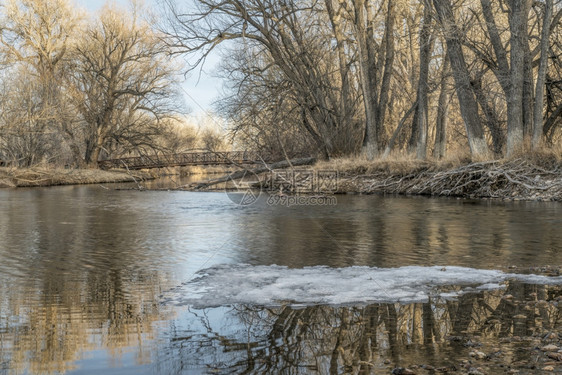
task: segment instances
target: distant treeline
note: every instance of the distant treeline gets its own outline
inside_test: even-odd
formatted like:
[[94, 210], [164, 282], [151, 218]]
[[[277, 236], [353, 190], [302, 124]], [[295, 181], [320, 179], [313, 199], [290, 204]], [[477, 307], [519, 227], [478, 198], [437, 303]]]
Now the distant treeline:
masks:
[[[194, 134], [177, 125], [183, 107], [176, 87], [185, 72], [199, 68], [219, 45], [223, 56], [219, 71], [226, 83], [224, 95], [217, 103], [217, 112], [226, 120], [237, 149], [251, 149], [281, 156], [313, 154], [323, 157], [362, 155], [372, 159], [395, 153], [414, 155], [418, 158], [443, 158], [449, 153], [469, 153], [477, 159], [511, 156], [546, 147], [560, 147], [562, 115], [562, 3], [554, 0], [472, 0], [457, 2], [442, 0], [154, 0], [157, 5], [149, 13], [133, 1], [126, 11], [107, 5], [93, 18], [81, 13], [69, 0], [6, 0], [0, 7], [0, 160], [22, 167], [42, 162], [77, 165], [94, 165], [100, 159], [125, 155], [184, 150], [194, 145]], [[210, 144], [221, 143], [215, 135]], [[177, 64], [178, 57], [188, 65]]]

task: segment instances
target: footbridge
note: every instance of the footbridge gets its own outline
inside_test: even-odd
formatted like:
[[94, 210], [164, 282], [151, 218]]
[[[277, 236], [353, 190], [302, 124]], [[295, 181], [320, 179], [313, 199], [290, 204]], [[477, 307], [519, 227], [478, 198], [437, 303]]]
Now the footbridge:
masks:
[[250, 151], [233, 151], [223, 152], [201, 151], [177, 154], [163, 155], [148, 155], [99, 161], [98, 164], [101, 169], [126, 168], [133, 170], [185, 166], [220, 165], [226, 165], [257, 164], [270, 163], [276, 161], [269, 158], [263, 158], [259, 153]]

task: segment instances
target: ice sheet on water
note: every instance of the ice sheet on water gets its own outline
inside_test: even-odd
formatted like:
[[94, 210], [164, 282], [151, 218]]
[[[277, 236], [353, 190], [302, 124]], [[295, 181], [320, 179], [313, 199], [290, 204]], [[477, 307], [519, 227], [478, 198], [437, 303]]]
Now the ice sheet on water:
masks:
[[[487, 270], [450, 266], [446, 267], [438, 266], [431, 267], [411, 266], [396, 268], [350, 267], [344, 268], [332, 268], [320, 266], [295, 269], [282, 266], [220, 265], [198, 272], [196, 277], [165, 296], [164, 301], [178, 305], [192, 305], [198, 308], [240, 304], [275, 306], [285, 303], [296, 305], [326, 304], [331, 305], [374, 303], [381, 302], [398, 302], [407, 303], [427, 301], [430, 296], [440, 296], [444, 298], [453, 298], [468, 291], [498, 289], [503, 287], [502, 282], [512, 279], [531, 284], [562, 284], [562, 277], [551, 277], [535, 275], [511, 274], [496, 270]], [[461, 286], [458, 290], [438, 290], [444, 286]]]

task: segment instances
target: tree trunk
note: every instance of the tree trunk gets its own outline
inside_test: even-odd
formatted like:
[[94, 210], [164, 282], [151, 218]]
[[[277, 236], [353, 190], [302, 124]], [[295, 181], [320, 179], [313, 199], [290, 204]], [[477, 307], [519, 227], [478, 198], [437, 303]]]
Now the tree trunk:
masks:
[[104, 145], [104, 137], [100, 134], [97, 138], [96, 143], [93, 148], [91, 154], [90, 159], [88, 163], [91, 166], [97, 168], [98, 164], [96, 163], [98, 162], [101, 151]]
[[433, 0], [433, 3], [444, 31], [447, 47], [448, 54], [455, 82], [456, 91], [459, 102], [462, 117], [466, 128], [469, 145], [472, 155], [477, 158], [485, 158], [489, 156], [489, 150], [484, 135], [478, 112], [478, 106], [472, 91], [469, 76], [469, 72], [467, 67], [462, 49], [461, 40], [461, 32], [455, 22], [451, 5], [449, 0]]
[[377, 113], [376, 122], [380, 129], [379, 136], [380, 136], [383, 130], [386, 116], [386, 112], [389, 100], [389, 95], [395, 55], [394, 31], [395, 17], [395, 1], [389, 0], [388, 4], [388, 8], [385, 26], [384, 41], [385, 48], [384, 71], [382, 77]]
[[318, 153], [321, 153], [323, 159], [328, 160], [330, 156], [330, 153], [324, 141], [320, 135], [312, 126], [308, 120], [307, 110], [303, 107], [301, 107], [301, 117], [303, 128], [307, 130], [312, 137], [316, 144]]
[[365, 0], [354, 0], [355, 12], [355, 22], [359, 52], [361, 83], [362, 88], [366, 122], [363, 140], [362, 153], [367, 159], [371, 160], [378, 156], [379, 152], [378, 144], [379, 140], [378, 127], [380, 126], [376, 122], [376, 109], [377, 103], [375, 86], [376, 78], [375, 61], [373, 59], [374, 55], [370, 54], [367, 37], [367, 29], [366, 4]]
[[558, 120], [562, 115], [562, 104], [561, 104], [556, 107], [556, 109], [549, 115], [544, 123], [543, 129], [543, 133], [549, 143], [551, 143], [553, 138]]
[[507, 56], [507, 52], [502, 42], [498, 28], [494, 18], [490, 0], [481, 0], [481, 4], [483, 15], [485, 19], [491, 43], [495, 53], [497, 62], [497, 67], [494, 71], [500, 85], [501, 85], [505, 95], [509, 95], [510, 88], [509, 79], [509, 65]]
[[425, 159], [427, 155], [428, 112], [428, 92], [429, 68], [431, 57], [432, 44], [431, 31], [431, 12], [428, 4], [424, 5], [424, 17], [422, 26], [420, 32], [420, 74], [418, 83], [417, 98], [418, 107], [417, 112], [417, 130], [416, 159]]
[[509, 19], [511, 36], [510, 39], [511, 50], [510, 55], [511, 68], [510, 75], [510, 92], [507, 99], [507, 116], [508, 122], [507, 145], [507, 157], [513, 156], [515, 152], [519, 150], [523, 147], [524, 135], [524, 122], [523, 99], [525, 79], [525, 61], [528, 48], [526, 29], [528, 11], [530, 7], [528, 0], [510, 0], [510, 15]]
[[501, 155], [503, 146], [505, 143], [505, 135], [500, 126], [500, 122], [494, 109], [490, 106], [489, 101], [482, 89], [482, 74], [478, 74], [480, 75], [471, 81], [472, 88], [478, 102], [486, 118], [486, 124], [490, 132], [492, 138], [493, 150], [496, 155]]
[[548, 67], [548, 54], [550, 30], [553, 14], [553, 0], [546, 0], [544, 14], [540, 45], [541, 51], [539, 67], [537, 77], [534, 110], [534, 114], [532, 136], [532, 145], [533, 149], [537, 149], [541, 146], [543, 135], [543, 126], [544, 96], [546, 72]]
[[336, 41], [336, 47], [338, 56], [340, 79], [341, 77], [341, 91], [340, 106], [341, 116], [346, 124], [344, 126], [350, 128], [352, 125], [352, 113], [353, 106], [351, 98], [350, 82], [349, 77], [348, 59], [345, 50], [345, 38], [340, 21], [341, 17], [341, 10], [335, 11], [333, 4], [333, 0], [325, 0], [327, 12], [332, 26], [332, 30]]
[[[419, 138], [419, 131], [418, 127], [419, 121], [418, 119], [419, 115], [419, 106], [416, 100], [416, 106], [412, 117], [411, 126], [411, 133], [407, 145], [407, 153], [412, 154], [416, 152], [417, 143]], [[417, 92], [416, 95], [417, 98]]]
[[[524, 68], [523, 95], [522, 103], [523, 117], [523, 123], [524, 139], [527, 140], [532, 137], [533, 115], [534, 89], [532, 60], [532, 56], [528, 41], [526, 37], [524, 44], [525, 51]], [[524, 34], [528, 35], [527, 21], [525, 24], [525, 30]]]
[[448, 84], [450, 69], [450, 64], [447, 56], [445, 56], [443, 64], [440, 86], [440, 92], [438, 102], [436, 125], [435, 140], [433, 156], [438, 159], [443, 159], [446, 155], [447, 133], [449, 106], [449, 102], [450, 98]]
[[385, 158], [389, 156], [400, 133], [405, 123], [409, 117], [415, 110], [417, 107], [417, 102], [415, 102], [405, 114], [400, 121], [398, 125], [394, 131], [386, 147], [382, 157]]

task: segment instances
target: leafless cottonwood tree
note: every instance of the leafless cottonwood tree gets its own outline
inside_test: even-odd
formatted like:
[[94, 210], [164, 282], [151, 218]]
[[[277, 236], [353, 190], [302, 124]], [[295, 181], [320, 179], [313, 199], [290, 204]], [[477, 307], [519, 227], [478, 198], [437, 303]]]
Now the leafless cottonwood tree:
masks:
[[0, 93], [0, 160], [9, 161], [13, 166], [26, 167], [39, 162], [44, 158], [49, 156], [54, 150], [54, 143], [53, 130], [47, 126], [53, 119], [51, 113], [42, 101], [38, 94], [41, 90], [36, 81], [25, 79], [28, 73], [24, 70], [15, 75], [18, 79], [12, 82], [5, 82]]
[[450, 0], [433, 0], [433, 4], [443, 29], [444, 37], [446, 41], [448, 54], [455, 82], [455, 86], [459, 103], [461, 114], [465, 125], [471, 151], [472, 154], [478, 157], [487, 157], [489, 152], [488, 147], [478, 113], [478, 106], [470, 85], [470, 74], [466, 62], [464, 53], [462, 47], [462, 33], [458, 26], [454, 16]]
[[446, 55], [443, 60], [443, 66], [441, 70], [441, 80], [439, 84], [439, 96], [437, 104], [437, 110], [436, 125], [434, 147], [433, 156], [437, 159], [441, 159], [446, 156], [447, 148], [447, 132], [450, 102], [450, 90], [449, 86], [450, 76], [450, 63], [448, 58]]
[[74, 64], [69, 80], [69, 90], [73, 103], [81, 117], [83, 126], [80, 131], [84, 141], [84, 149], [83, 160], [85, 164], [97, 163], [103, 149], [109, 154], [114, 147], [127, 151], [153, 146], [152, 139], [160, 134], [162, 129], [160, 122], [174, 113], [174, 67], [167, 57], [167, 49], [158, 36], [135, 10], [131, 13], [107, 7], [101, 12], [100, 19], [85, 28], [81, 42], [76, 45], [74, 52]]
[[549, 58], [549, 43], [553, 14], [553, 9], [554, 5], [553, 0], [545, 0], [543, 16], [542, 30], [540, 42], [540, 55], [539, 66], [537, 76], [535, 98], [535, 102], [533, 110], [533, 123], [532, 144], [534, 149], [538, 148], [542, 145], [543, 131], [544, 103], [545, 83]]
[[417, 105], [414, 117], [415, 121], [413, 135], [417, 134], [416, 145], [416, 156], [420, 159], [425, 159], [427, 155], [428, 133], [428, 102], [429, 80], [429, 72], [434, 39], [432, 33], [432, 15], [431, 4], [425, 0], [424, 4], [423, 19], [419, 34], [420, 44], [419, 61], [419, 78], [417, 92]]
[[259, 0], [195, 1], [192, 8], [182, 10], [175, 2], [170, 0], [165, 2], [168, 7], [170, 25], [167, 30], [173, 47], [179, 52], [191, 54], [200, 53], [203, 59], [219, 44], [228, 40], [243, 41], [249, 50], [258, 55], [268, 55], [262, 62], [268, 61], [259, 70], [275, 69], [282, 75], [294, 97], [301, 117], [301, 125], [313, 140], [321, 154], [328, 158], [334, 151], [334, 143], [341, 131], [340, 113], [337, 109], [339, 105], [339, 87], [335, 86], [332, 81], [334, 74], [330, 64], [333, 52], [328, 48], [329, 42], [325, 34], [325, 20], [315, 12], [320, 3], [314, 0], [281, 2], [269, 0]]
[[5, 145], [3, 149], [10, 154], [9, 158], [15, 165], [28, 166], [41, 161], [45, 158], [55, 158], [60, 150], [60, 137], [55, 136], [58, 132], [60, 124], [65, 123], [69, 120], [60, 83], [67, 71], [69, 49], [73, 46], [75, 33], [81, 22], [81, 16], [74, 11], [67, 0], [46, 1], [42, 0], [30, 0], [22, 1], [8, 0], [0, 8], [1, 13], [0, 30], [0, 55], [3, 66], [7, 69], [3, 77], [7, 90], [3, 94], [4, 109], [0, 135]]
[[391, 1], [379, 3], [379, 7], [387, 6], [386, 19], [382, 41], [378, 49], [375, 43], [375, 9], [375, 2], [364, 0], [352, 0], [354, 17], [353, 19], [358, 52], [360, 79], [362, 89], [365, 112], [365, 132], [363, 142], [363, 153], [369, 160], [379, 155], [381, 148], [381, 141], [389, 97], [390, 83], [394, 61], [395, 52], [394, 35], [395, 11], [395, 2]]
[[162, 139], [168, 132], [169, 119], [182, 109], [175, 92], [177, 66], [169, 56], [167, 48], [154, 28], [143, 19], [141, 9], [133, 4], [131, 13], [108, 5], [95, 17], [88, 19], [68, 0], [7, 0], [0, 5], [0, 55], [2, 71], [0, 80], [3, 87], [0, 120], [0, 158], [15, 166], [29, 166], [40, 162], [95, 166], [102, 150], [112, 153], [142, 152], [166, 144]]
[[485, 95], [481, 90], [480, 82], [475, 88], [477, 96], [483, 110], [490, 119], [492, 114], [495, 120], [488, 120], [489, 124], [496, 123], [491, 129], [496, 154], [506, 142], [508, 156], [523, 149], [532, 137], [533, 148], [537, 148], [541, 143], [548, 117], [545, 111], [544, 95], [546, 87], [545, 80], [548, 75], [548, 66], [558, 60], [555, 56], [556, 43], [551, 40], [553, 29], [559, 26], [559, 21], [553, 15], [555, 3], [550, 1], [539, 2], [519, 1], [500, 1], [480, 0], [480, 9], [475, 9], [474, 13], [477, 20], [483, 19], [479, 40], [465, 44], [475, 53], [476, 61], [480, 60], [493, 74], [498, 85], [503, 92], [505, 106], [507, 129], [507, 139], [504, 141], [497, 123], [501, 117], [497, 113], [491, 113], [489, 108], [485, 108]]
[[529, 125], [527, 121], [528, 119], [525, 109], [527, 109], [525, 100], [525, 69], [529, 58], [528, 34], [527, 29], [528, 17], [531, 5], [531, 0], [509, 0], [510, 14], [509, 18], [510, 34], [510, 48], [509, 92], [507, 102], [508, 106], [507, 113], [508, 128], [507, 143], [507, 152], [508, 156], [512, 154], [520, 148], [523, 144], [526, 129]]
[[[290, 82], [280, 71], [271, 65], [271, 60], [258, 50], [249, 51], [242, 49], [230, 50], [232, 58], [224, 61], [221, 68], [228, 82], [226, 94], [219, 102], [219, 111], [224, 117], [230, 120], [232, 138], [245, 140], [243, 147], [250, 147], [264, 154], [277, 158], [284, 158], [284, 152], [291, 156], [295, 156], [316, 149], [317, 144], [311, 136], [305, 125], [308, 120], [296, 98], [297, 94]], [[345, 147], [339, 144], [344, 137], [334, 139], [336, 148]]]

